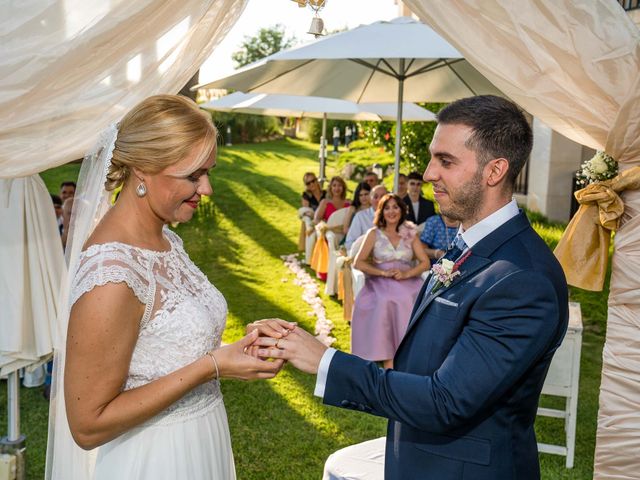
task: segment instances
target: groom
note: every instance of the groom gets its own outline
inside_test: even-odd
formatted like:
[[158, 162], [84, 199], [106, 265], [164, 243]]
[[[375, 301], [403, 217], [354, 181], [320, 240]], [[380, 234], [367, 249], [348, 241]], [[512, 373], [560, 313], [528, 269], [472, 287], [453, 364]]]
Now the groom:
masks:
[[522, 112], [512, 102], [495, 96], [481, 96], [455, 101], [440, 112], [430, 151], [432, 157], [423, 178], [433, 184], [434, 196], [443, 214], [462, 223], [455, 248], [444, 257], [456, 263], [452, 273], [445, 268], [439, 281], [433, 274], [425, 283], [413, 308], [407, 332], [394, 358], [394, 370], [383, 370], [374, 363], [324, 346], [299, 327], [280, 340], [262, 337], [260, 355], [286, 359], [303, 371], [318, 374], [315, 393], [327, 404], [360, 411], [388, 418], [385, 479], [429, 479], [510, 480], [536, 479], [540, 476], [536, 440], [533, 427], [540, 392], [554, 352], [561, 342], [568, 323], [568, 301], [566, 281], [558, 262], [512, 199], [514, 183], [532, 148], [532, 132]]

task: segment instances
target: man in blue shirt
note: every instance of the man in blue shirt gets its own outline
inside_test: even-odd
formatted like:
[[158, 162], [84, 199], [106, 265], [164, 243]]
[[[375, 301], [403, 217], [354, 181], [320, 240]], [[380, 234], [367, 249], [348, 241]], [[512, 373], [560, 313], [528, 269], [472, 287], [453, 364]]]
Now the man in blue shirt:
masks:
[[431, 260], [438, 260], [443, 257], [445, 253], [451, 246], [455, 238], [459, 228], [459, 222], [450, 218], [445, 215], [440, 214], [429, 217], [425, 222], [424, 228], [420, 236], [420, 241], [424, 244], [426, 253]]

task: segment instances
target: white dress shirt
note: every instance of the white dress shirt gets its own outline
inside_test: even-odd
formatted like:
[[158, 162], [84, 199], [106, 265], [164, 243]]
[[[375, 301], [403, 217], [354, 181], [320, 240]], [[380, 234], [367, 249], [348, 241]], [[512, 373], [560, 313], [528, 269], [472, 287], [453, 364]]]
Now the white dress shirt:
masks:
[[366, 233], [369, 229], [373, 227], [374, 213], [374, 208], [370, 207], [366, 209], [355, 213], [353, 219], [346, 236], [345, 243], [347, 251], [349, 251], [352, 245], [358, 238]]
[[[510, 202], [465, 231], [461, 226], [459, 232], [467, 245], [467, 249], [471, 248], [485, 237], [508, 221], [519, 213], [519, 209], [516, 200], [512, 199]], [[322, 398], [324, 395], [328, 372], [331, 361], [336, 351], [334, 348], [328, 348], [323, 355], [320, 362], [315, 386], [314, 395]]]

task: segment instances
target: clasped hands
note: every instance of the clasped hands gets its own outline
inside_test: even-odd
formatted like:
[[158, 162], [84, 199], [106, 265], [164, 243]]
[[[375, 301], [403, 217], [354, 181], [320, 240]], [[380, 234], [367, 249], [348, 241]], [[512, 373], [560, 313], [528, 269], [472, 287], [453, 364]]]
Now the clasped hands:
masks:
[[273, 362], [289, 361], [294, 367], [304, 372], [313, 374], [317, 373], [320, 361], [327, 347], [319, 341], [312, 335], [295, 324], [281, 319], [274, 318], [260, 320], [247, 325], [247, 333], [254, 336], [258, 333], [254, 341], [245, 349], [245, 353], [261, 360], [273, 359]]
[[398, 270], [400, 269], [391, 269], [387, 270], [381, 270], [382, 273], [380, 275], [387, 278], [393, 278], [396, 280], [403, 280], [409, 278], [406, 271]]
[[252, 323], [247, 326], [247, 335], [236, 342], [225, 345], [211, 352], [215, 362], [215, 370], [212, 369], [213, 378], [234, 378], [243, 380], [266, 379], [275, 377], [284, 365], [288, 361], [298, 369], [307, 373], [316, 373], [322, 356], [327, 348], [313, 336], [293, 323], [278, 319], [264, 319]]

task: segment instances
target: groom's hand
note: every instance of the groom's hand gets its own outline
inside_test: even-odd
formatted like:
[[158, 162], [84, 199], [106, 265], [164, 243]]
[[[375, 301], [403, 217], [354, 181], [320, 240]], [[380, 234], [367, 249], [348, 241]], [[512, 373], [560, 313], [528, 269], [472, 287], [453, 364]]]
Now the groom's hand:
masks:
[[[277, 318], [269, 318], [255, 321], [246, 326], [246, 333], [249, 334], [255, 331], [257, 331], [260, 337], [270, 337], [275, 339], [279, 339], [286, 336], [296, 327], [297, 323], [295, 322], [290, 322]], [[260, 347], [254, 344], [249, 346], [245, 349], [245, 353], [254, 357], [259, 358], [258, 351]]]
[[283, 359], [289, 361], [298, 369], [307, 373], [316, 374], [322, 357], [327, 349], [327, 347], [309, 333], [299, 327], [295, 327], [287, 336], [282, 338], [260, 337], [254, 341], [254, 345], [259, 346], [257, 354], [263, 358]]

